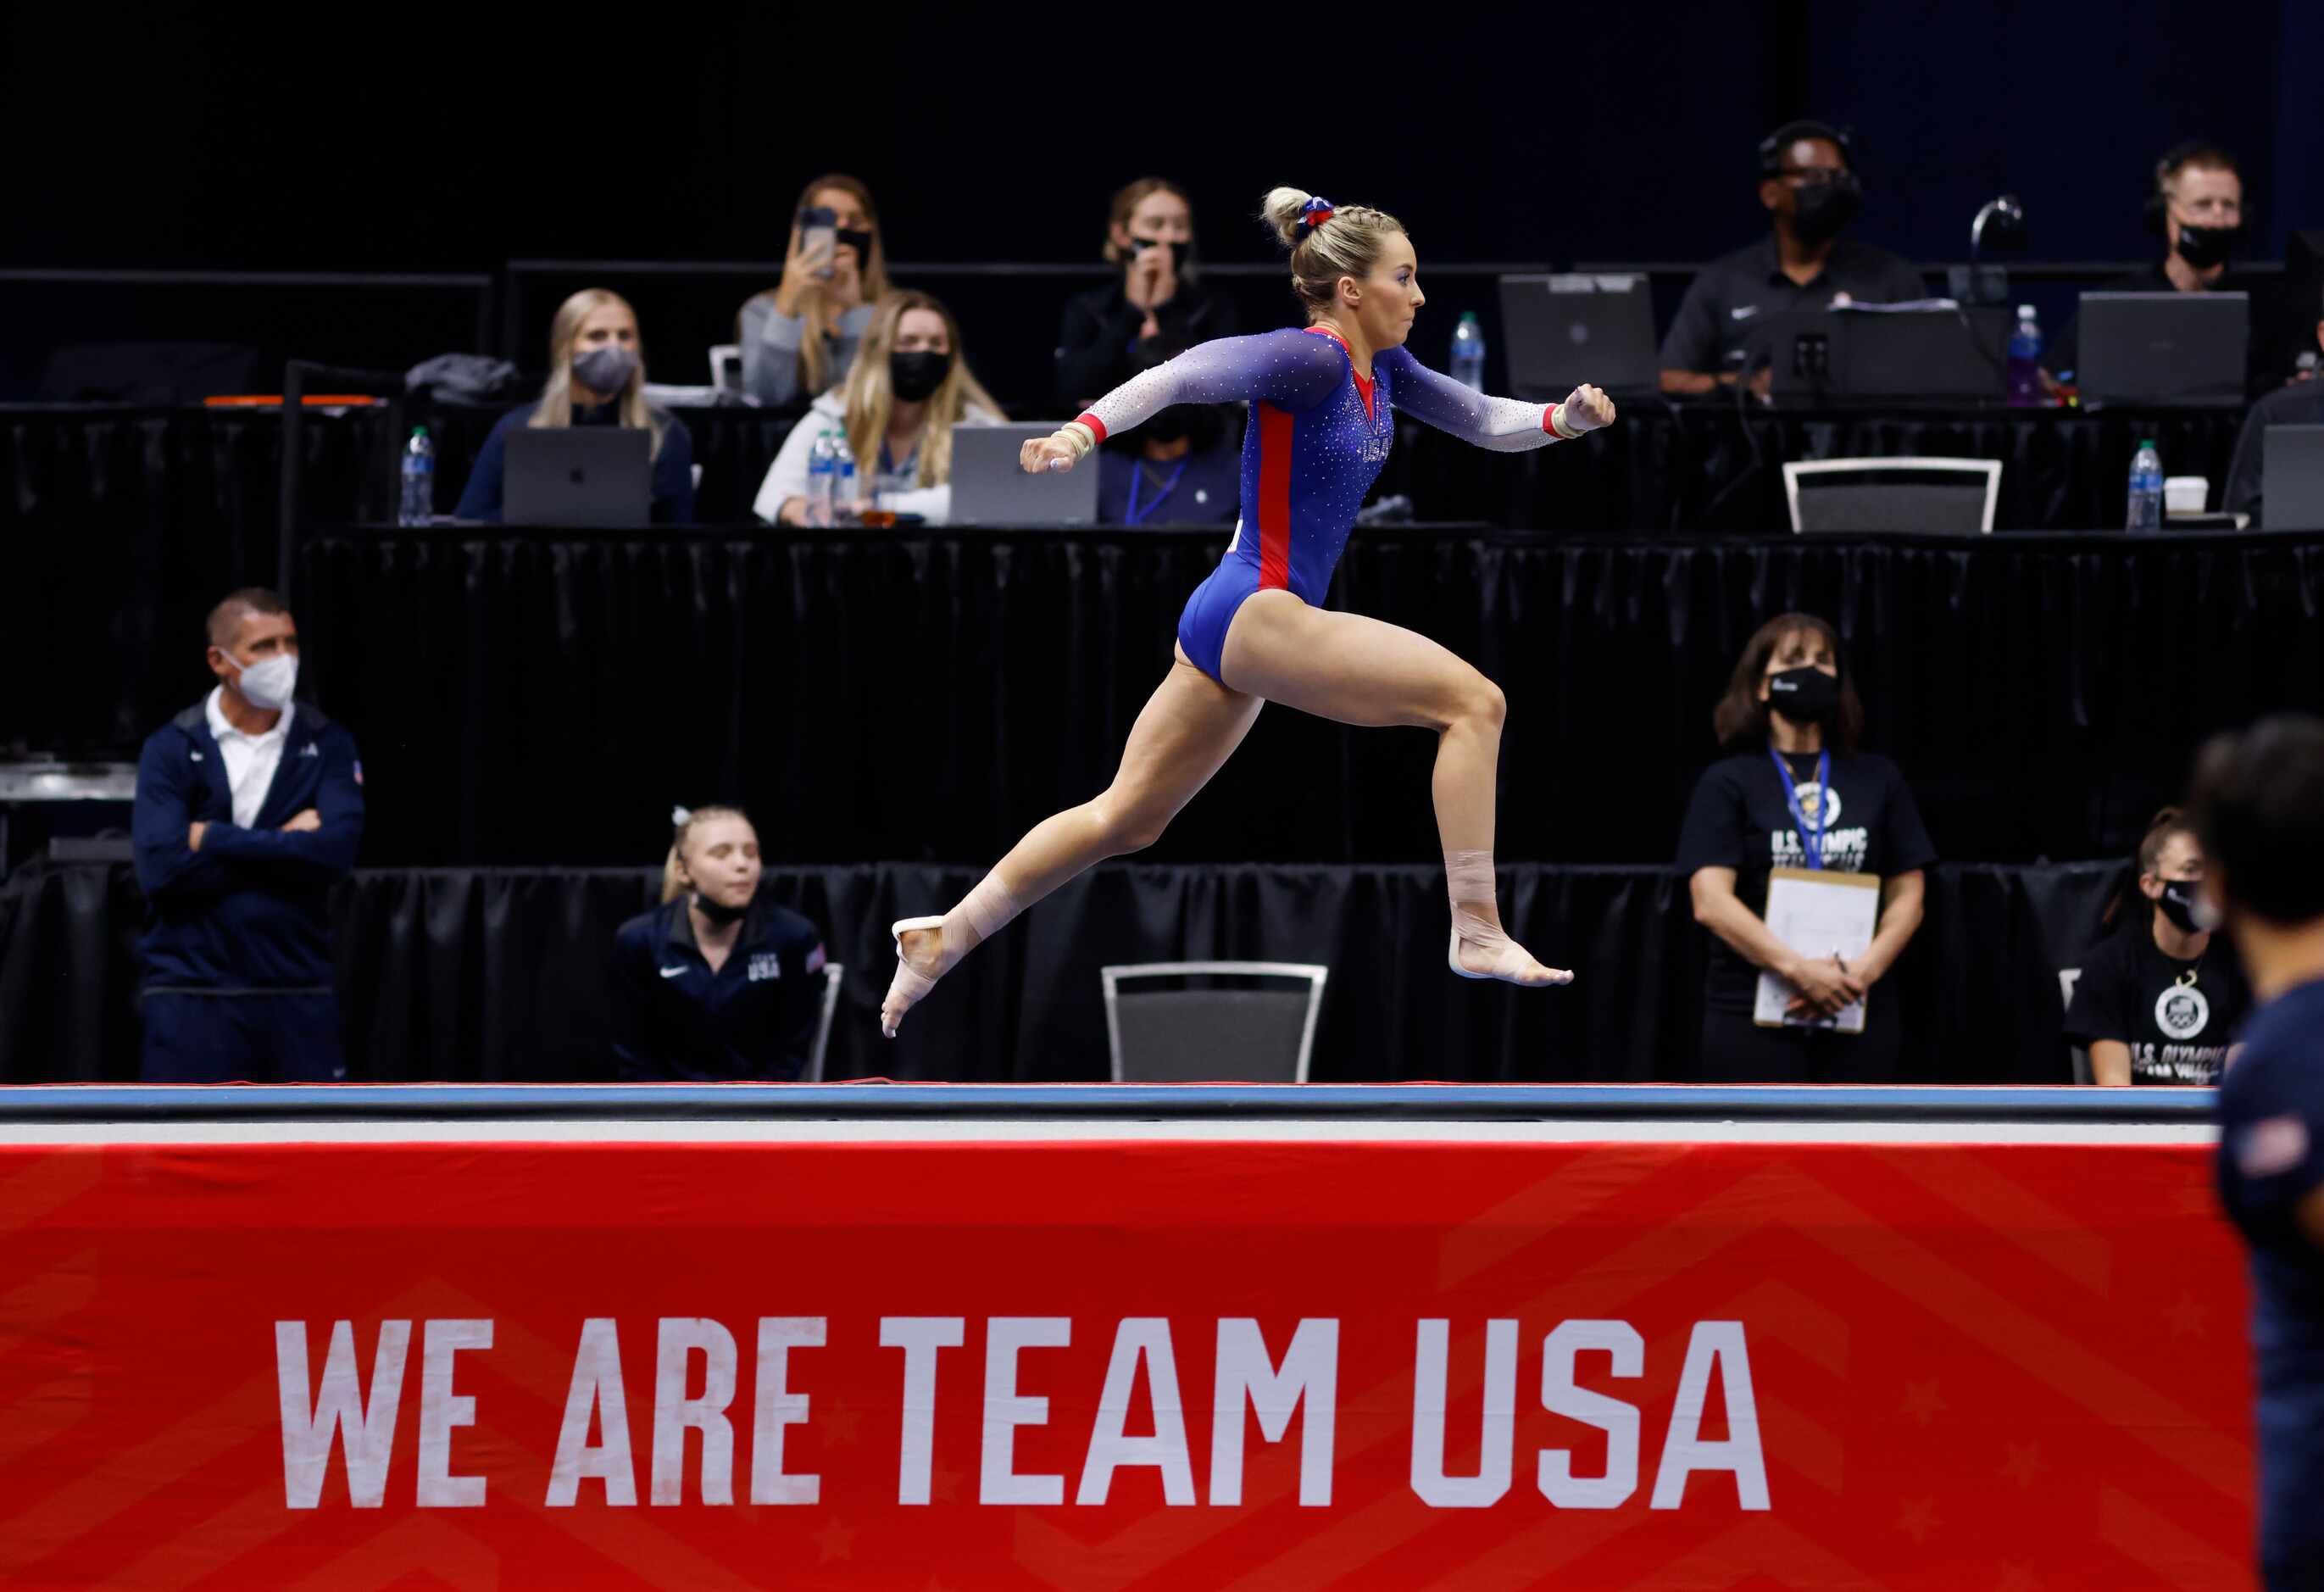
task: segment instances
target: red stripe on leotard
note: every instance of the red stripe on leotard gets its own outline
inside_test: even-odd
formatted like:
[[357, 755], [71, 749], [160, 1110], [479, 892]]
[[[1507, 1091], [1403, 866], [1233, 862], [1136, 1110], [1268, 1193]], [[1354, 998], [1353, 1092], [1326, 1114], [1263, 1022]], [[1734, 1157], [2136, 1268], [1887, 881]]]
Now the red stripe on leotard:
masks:
[[1287, 588], [1289, 560], [1290, 496], [1294, 420], [1292, 413], [1263, 402], [1255, 404], [1259, 415], [1260, 454], [1258, 486], [1257, 522], [1259, 539], [1259, 589]]
[[1352, 367], [1352, 352], [1343, 337], [1332, 329], [1316, 326], [1304, 329], [1314, 335], [1323, 336], [1340, 345], [1351, 360], [1351, 375], [1356, 385], [1365, 410], [1368, 421], [1375, 421], [1374, 393], [1376, 378], [1367, 377], [1354, 371]]

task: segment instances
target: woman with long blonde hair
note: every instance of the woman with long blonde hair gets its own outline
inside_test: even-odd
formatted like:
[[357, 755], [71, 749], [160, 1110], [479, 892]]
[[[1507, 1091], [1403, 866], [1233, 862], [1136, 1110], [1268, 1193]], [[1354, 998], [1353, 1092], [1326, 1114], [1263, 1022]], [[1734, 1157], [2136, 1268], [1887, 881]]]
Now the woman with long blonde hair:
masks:
[[814, 178], [802, 191], [794, 216], [779, 283], [745, 302], [738, 318], [744, 388], [763, 404], [785, 405], [827, 392], [849, 374], [876, 306], [890, 291], [877, 208], [865, 183], [842, 172]]
[[891, 292], [875, 309], [860, 354], [843, 385], [817, 398], [804, 419], [789, 433], [765, 478], [753, 507], [761, 519], [791, 525], [807, 523], [808, 463], [816, 439], [826, 433], [844, 437], [857, 468], [859, 499], [841, 510], [857, 514], [869, 507], [918, 515], [929, 523], [944, 524], [949, 516], [953, 426], [1000, 424], [1004, 415], [965, 363], [957, 320], [941, 301], [923, 292]]
[[493, 523], [502, 521], [506, 434], [514, 430], [608, 425], [648, 431], [651, 436], [653, 523], [659, 524], [691, 524], [695, 514], [690, 433], [677, 417], [650, 408], [645, 400], [646, 367], [637, 318], [629, 302], [610, 290], [593, 288], [576, 292], [560, 305], [550, 323], [549, 375], [538, 402], [504, 416], [482, 447], [455, 514], [458, 519]]
[[1398, 410], [1486, 449], [1517, 452], [1610, 424], [1614, 405], [1591, 385], [1552, 407], [1483, 396], [1418, 364], [1404, 345], [1424, 300], [1413, 245], [1395, 217], [1278, 187], [1262, 200], [1264, 221], [1289, 252], [1293, 290], [1307, 311], [1307, 328], [1206, 342], [1118, 387], [1051, 437], [1025, 442], [1020, 460], [1027, 472], [1071, 470], [1102, 442], [1176, 403], [1249, 402], [1239, 527], [1219, 567], [1192, 596], [1180, 622], [1175, 662], [1133, 727], [1113, 783], [1095, 799], [1039, 823], [947, 914], [894, 924], [899, 964], [881, 1015], [887, 1034], [958, 960], [1016, 914], [1099, 861], [1148, 846], [1232, 754], [1268, 700], [1351, 725], [1422, 727], [1438, 737], [1433, 791], [1452, 913], [1447, 958], [1452, 974], [1536, 986], [1570, 982], [1572, 974], [1544, 967], [1502, 930], [1492, 854], [1498, 748], [1506, 705], [1499, 687], [1443, 646], [1398, 626], [1321, 606], [1358, 508], [1386, 461]]

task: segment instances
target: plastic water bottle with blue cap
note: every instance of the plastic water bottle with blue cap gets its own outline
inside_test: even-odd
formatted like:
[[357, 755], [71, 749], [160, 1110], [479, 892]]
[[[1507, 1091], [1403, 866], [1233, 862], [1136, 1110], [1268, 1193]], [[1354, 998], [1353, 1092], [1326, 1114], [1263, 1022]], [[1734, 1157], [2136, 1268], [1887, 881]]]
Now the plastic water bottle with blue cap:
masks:
[[401, 460], [401, 486], [398, 523], [406, 526], [427, 526], [433, 519], [433, 484], [435, 470], [435, 449], [425, 427], [414, 427]]
[[837, 467], [837, 457], [832, 432], [827, 429], [818, 434], [811, 447], [808, 459], [805, 521], [811, 527], [828, 527], [833, 522], [834, 487]]
[[2133, 532], [2159, 531], [2162, 525], [2164, 491], [2163, 468], [2155, 443], [2150, 440], [2142, 441], [2135, 456], [2129, 475], [2126, 529]]
[[835, 433], [833, 438], [835, 467], [833, 477], [831, 524], [854, 523], [858, 498], [856, 464], [844, 433]]
[[1484, 391], [1484, 371], [1487, 349], [1486, 339], [1475, 312], [1463, 312], [1454, 330], [1448, 373], [1452, 379], [1480, 393]]
[[2040, 364], [2043, 344], [2034, 305], [2023, 304], [2018, 307], [2016, 325], [2007, 345], [2007, 403], [2012, 407], [2041, 406], [2045, 401], [2040, 376]]

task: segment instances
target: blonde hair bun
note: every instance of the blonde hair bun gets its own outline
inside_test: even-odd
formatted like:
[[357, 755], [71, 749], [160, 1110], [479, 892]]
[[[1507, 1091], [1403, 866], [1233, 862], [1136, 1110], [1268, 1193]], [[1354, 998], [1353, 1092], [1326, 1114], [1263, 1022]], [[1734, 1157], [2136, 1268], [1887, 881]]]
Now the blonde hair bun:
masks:
[[1262, 199], [1261, 218], [1286, 248], [1295, 248], [1302, 240], [1301, 215], [1313, 196], [1308, 192], [1289, 187], [1278, 187], [1269, 190]]

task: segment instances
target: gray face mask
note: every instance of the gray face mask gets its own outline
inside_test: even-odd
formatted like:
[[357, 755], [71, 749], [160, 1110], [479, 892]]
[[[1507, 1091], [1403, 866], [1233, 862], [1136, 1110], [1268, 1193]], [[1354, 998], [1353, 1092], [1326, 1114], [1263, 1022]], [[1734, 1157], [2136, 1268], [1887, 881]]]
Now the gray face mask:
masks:
[[633, 352], [617, 346], [607, 345], [595, 348], [575, 357], [572, 366], [575, 379], [594, 392], [610, 397], [622, 391], [638, 367], [638, 357]]

